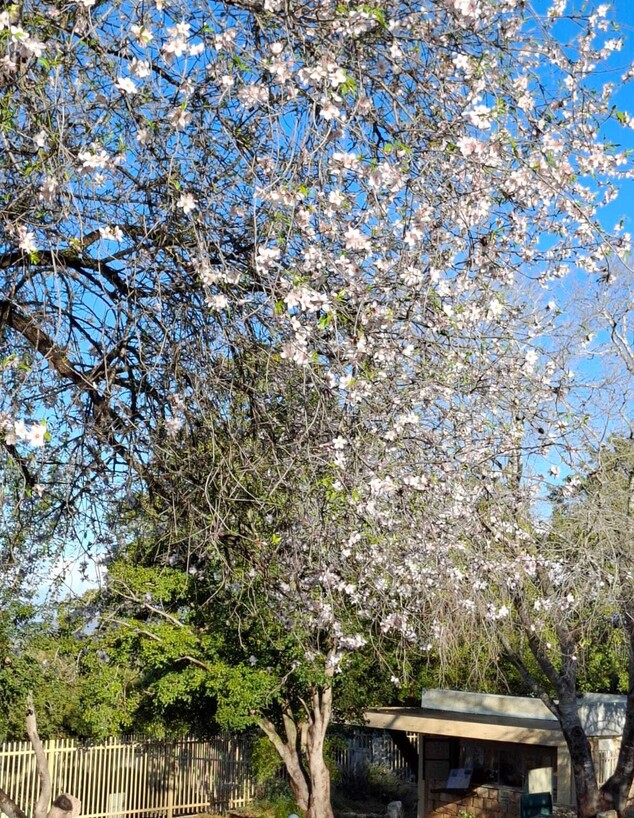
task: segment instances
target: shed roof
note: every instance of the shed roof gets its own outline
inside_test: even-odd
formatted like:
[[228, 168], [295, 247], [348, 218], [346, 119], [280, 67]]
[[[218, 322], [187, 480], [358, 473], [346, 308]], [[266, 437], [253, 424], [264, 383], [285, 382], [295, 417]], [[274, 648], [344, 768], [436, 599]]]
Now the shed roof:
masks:
[[[376, 708], [366, 711], [366, 722], [369, 726], [423, 733], [428, 735], [451, 736], [509, 742], [554, 745], [562, 744], [564, 740], [556, 718], [540, 699], [435, 689], [423, 690], [420, 708]], [[603, 737], [619, 735], [622, 730], [625, 714], [625, 696], [588, 693], [579, 698], [579, 715], [588, 736]]]

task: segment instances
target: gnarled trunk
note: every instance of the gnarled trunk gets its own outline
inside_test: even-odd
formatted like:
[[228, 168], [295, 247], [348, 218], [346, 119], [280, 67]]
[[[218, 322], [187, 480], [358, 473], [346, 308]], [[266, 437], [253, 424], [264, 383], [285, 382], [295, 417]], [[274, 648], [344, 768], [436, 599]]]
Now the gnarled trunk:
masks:
[[[628, 637], [629, 647], [629, 687], [626, 702], [626, 712], [617, 764], [613, 773], [601, 788], [602, 809], [614, 809], [622, 816], [627, 807], [634, 780], [634, 608], [629, 598], [623, 606], [623, 624]], [[631, 583], [628, 577], [624, 583], [624, 587], [630, 590]], [[631, 484], [630, 491], [630, 503], [634, 495], [634, 489]]]
[[289, 708], [283, 717], [285, 739], [280, 736], [273, 723], [266, 719], [260, 719], [258, 723], [274, 746], [283, 761], [289, 776], [289, 783], [299, 809], [309, 818], [334, 818], [331, 803], [331, 791], [330, 772], [324, 760], [325, 738], [332, 711], [332, 687], [330, 683], [320, 688], [313, 688], [310, 700], [305, 706], [308, 719], [299, 723], [295, 720]]
[[601, 808], [605, 810], [614, 809], [621, 815], [625, 814], [634, 778], [634, 686], [628, 691], [626, 714], [617, 764], [613, 773], [600, 789], [601, 801]]
[[306, 812], [306, 818], [334, 818], [331, 803], [330, 772], [322, 759], [316, 760], [310, 764], [310, 780], [311, 788], [308, 808]]
[[290, 709], [282, 716], [286, 741], [280, 735], [275, 726], [270, 720], [263, 718], [259, 719], [258, 724], [273, 745], [283, 762], [289, 777], [289, 783], [298, 807], [303, 813], [308, 811], [310, 793], [308, 783], [301, 756], [301, 731], [295, 721]]
[[601, 810], [616, 810], [619, 816], [623, 816], [627, 809], [634, 780], [634, 731], [630, 723], [624, 734], [615, 771], [600, 789], [601, 803]]
[[[561, 663], [558, 669], [550, 659], [550, 645], [546, 644], [535, 627], [524, 596], [517, 594], [514, 599], [515, 607], [527, 638], [530, 649], [544, 675], [556, 692], [557, 700], [553, 699], [527, 667], [520, 656], [514, 653], [509, 644], [508, 654], [533, 692], [538, 695], [558, 720], [570, 754], [576, 794], [578, 818], [594, 818], [601, 809], [601, 799], [589, 740], [579, 717], [577, 697], [577, 635], [561, 621], [555, 625], [560, 651]], [[549, 575], [542, 569], [538, 569], [539, 581], [546, 596], [552, 599], [553, 591]]]
[[312, 702], [312, 717], [306, 732], [306, 752], [308, 763], [310, 790], [309, 807], [307, 813], [307, 818], [334, 818], [331, 803], [330, 772], [326, 765], [324, 758], [324, 747], [326, 731], [331, 717], [332, 697], [332, 686], [327, 686], [321, 691], [317, 690], [313, 691]]

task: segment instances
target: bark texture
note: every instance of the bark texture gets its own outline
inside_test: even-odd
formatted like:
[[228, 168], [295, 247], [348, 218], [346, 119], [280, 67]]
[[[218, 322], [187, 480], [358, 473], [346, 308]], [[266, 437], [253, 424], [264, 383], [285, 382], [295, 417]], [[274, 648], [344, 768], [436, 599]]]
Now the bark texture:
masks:
[[32, 696], [29, 696], [27, 702], [26, 725], [26, 731], [34, 751], [36, 759], [36, 767], [40, 784], [40, 792], [34, 810], [34, 818], [47, 818], [48, 812], [48, 806], [51, 799], [52, 789], [49, 769], [45, 751], [38, 733], [35, 711], [33, 703]]
[[[577, 813], [580, 818], [594, 818], [601, 809], [601, 799], [590, 744], [579, 716], [577, 694], [576, 634], [560, 622], [555, 625], [561, 663], [556, 667], [551, 660], [547, 646], [535, 628], [523, 597], [518, 595], [514, 600], [516, 610], [525, 633], [529, 647], [542, 672], [556, 693], [556, 699], [551, 697], [540, 682], [530, 672], [520, 656], [514, 653], [509, 645], [509, 657], [520, 671], [525, 681], [542, 700], [558, 719], [570, 754], [577, 801]], [[538, 574], [545, 595], [552, 599], [554, 593], [548, 575], [538, 569]]]
[[560, 697], [558, 704], [560, 715], [560, 724], [570, 753], [577, 800], [577, 810], [579, 818], [594, 818], [601, 809], [601, 803], [595, 768], [589, 741], [584, 730], [579, 717], [576, 697], [573, 692], [572, 698], [569, 693], [564, 700]]
[[601, 788], [601, 806], [603, 810], [615, 809], [621, 817], [625, 813], [634, 780], [634, 621], [632, 617], [634, 606], [629, 602], [624, 614], [624, 626], [627, 632], [629, 641], [629, 667], [628, 672], [629, 682], [626, 706], [626, 712], [619, 753], [616, 767], [613, 773]]
[[283, 715], [283, 721], [286, 741], [281, 737], [275, 726], [270, 720], [262, 718], [258, 721], [259, 726], [270, 740], [283, 762], [289, 776], [289, 783], [298, 807], [304, 812], [308, 811], [310, 793], [308, 783], [301, 759], [301, 731], [296, 724], [290, 710]]
[[332, 686], [328, 685], [321, 690], [313, 690], [311, 719], [307, 731], [306, 751], [308, 760], [310, 787], [310, 794], [307, 818], [334, 818], [331, 803], [331, 791], [330, 772], [325, 763], [324, 756], [326, 730], [330, 721], [332, 709]]
[[332, 715], [332, 686], [330, 682], [322, 687], [311, 689], [310, 700], [304, 703], [306, 718], [298, 721], [289, 707], [282, 717], [284, 732], [284, 737], [270, 720], [262, 718], [257, 722], [272, 743], [286, 767], [289, 778], [289, 783], [299, 809], [306, 814], [306, 818], [334, 818], [331, 803], [331, 786], [330, 773], [324, 758], [326, 732]]
[[0, 789], [0, 810], [9, 818], [27, 818], [26, 814], [4, 790]]

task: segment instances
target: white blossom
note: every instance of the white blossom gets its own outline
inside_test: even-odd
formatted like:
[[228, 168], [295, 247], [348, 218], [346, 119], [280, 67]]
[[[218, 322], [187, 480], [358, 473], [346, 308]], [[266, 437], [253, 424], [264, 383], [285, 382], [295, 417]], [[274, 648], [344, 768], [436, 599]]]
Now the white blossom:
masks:
[[119, 77], [115, 84], [123, 93], [131, 95], [136, 94], [138, 89], [136, 85], [132, 79], [128, 77]]
[[197, 205], [196, 199], [194, 197], [190, 192], [182, 193], [177, 203], [178, 207], [187, 215], [196, 209]]

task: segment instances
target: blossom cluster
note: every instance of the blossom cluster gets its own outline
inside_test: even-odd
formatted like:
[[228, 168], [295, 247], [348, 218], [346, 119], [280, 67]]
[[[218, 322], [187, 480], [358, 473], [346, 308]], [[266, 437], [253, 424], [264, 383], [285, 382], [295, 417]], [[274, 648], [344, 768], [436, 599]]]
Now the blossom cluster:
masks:
[[0, 432], [6, 445], [14, 446], [20, 443], [25, 443], [30, 446], [36, 448], [41, 447], [45, 444], [47, 432], [47, 425], [43, 422], [28, 425], [22, 420], [17, 420], [13, 418], [7, 413], [0, 413]]

